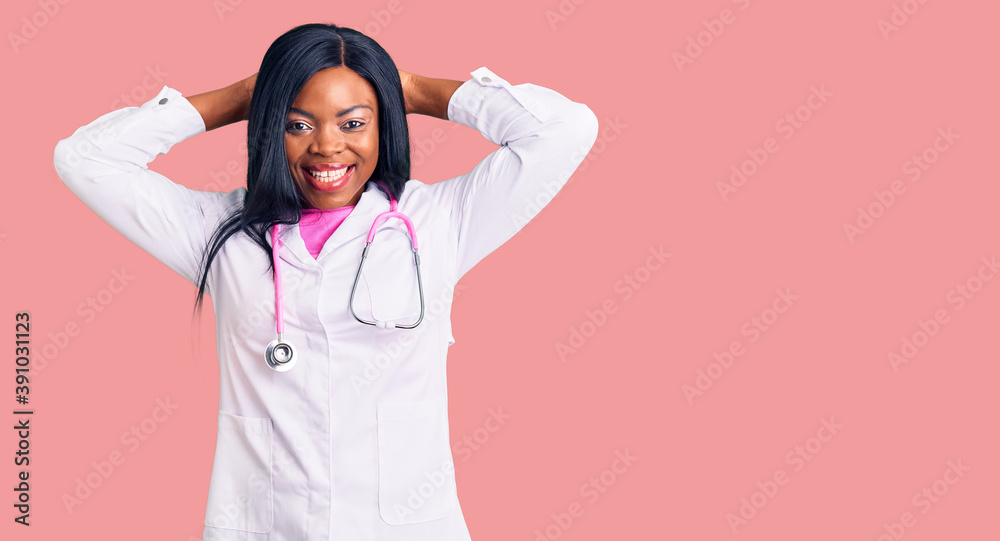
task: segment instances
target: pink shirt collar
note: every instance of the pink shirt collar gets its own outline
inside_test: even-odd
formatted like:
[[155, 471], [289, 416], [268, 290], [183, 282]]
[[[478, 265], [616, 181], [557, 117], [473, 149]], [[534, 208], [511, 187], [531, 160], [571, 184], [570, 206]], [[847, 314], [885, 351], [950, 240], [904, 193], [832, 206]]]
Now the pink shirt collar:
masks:
[[355, 206], [345, 206], [334, 209], [301, 209], [302, 216], [299, 224], [299, 231], [308, 251], [313, 257], [317, 258], [327, 240], [353, 210]]

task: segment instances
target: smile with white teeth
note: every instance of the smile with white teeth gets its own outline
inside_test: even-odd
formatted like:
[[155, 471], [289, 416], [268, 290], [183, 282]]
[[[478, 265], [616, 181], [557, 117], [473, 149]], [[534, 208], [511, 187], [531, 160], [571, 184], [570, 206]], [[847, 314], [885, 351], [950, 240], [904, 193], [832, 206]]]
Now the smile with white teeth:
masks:
[[350, 166], [330, 171], [323, 171], [325, 172], [311, 170], [307, 170], [311, 176], [321, 182], [334, 182], [340, 179], [350, 170], [351, 166]]

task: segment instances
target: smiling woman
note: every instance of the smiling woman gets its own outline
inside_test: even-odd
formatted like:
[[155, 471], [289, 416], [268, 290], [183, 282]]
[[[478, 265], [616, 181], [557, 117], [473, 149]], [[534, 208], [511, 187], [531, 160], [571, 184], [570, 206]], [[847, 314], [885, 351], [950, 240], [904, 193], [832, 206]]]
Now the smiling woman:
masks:
[[311, 208], [328, 209], [355, 205], [360, 198], [364, 186], [372, 175], [379, 156], [378, 104], [374, 89], [367, 81], [348, 68], [343, 66], [323, 69], [312, 76], [299, 93], [289, 112], [285, 132], [285, 150], [293, 179]]
[[[524, 216], [524, 207], [565, 184], [596, 141], [598, 124], [589, 108], [545, 87], [512, 84], [483, 66], [465, 81], [429, 78], [399, 70], [379, 44], [356, 31], [330, 24], [309, 24], [290, 29], [268, 48], [257, 74], [229, 86], [187, 98], [168, 86], [142, 106], [112, 111], [57, 144], [54, 159], [58, 175], [79, 198], [121, 233], [197, 287], [196, 310], [207, 292], [215, 309], [220, 385], [217, 440], [205, 518], [204, 539], [469, 540], [469, 534], [458, 498], [449, 436], [446, 356], [452, 343], [451, 306], [458, 279], [511, 237], [539, 210]], [[247, 119], [247, 185], [227, 193], [191, 190], [147, 169], [147, 164], [185, 138]], [[407, 113], [429, 115], [473, 128], [498, 147], [466, 174], [429, 184], [411, 178]]]
[[[214, 234], [201, 272], [196, 309], [200, 309], [212, 263], [226, 241], [239, 231], [247, 235], [270, 257], [272, 249], [265, 232], [275, 224], [299, 224], [302, 209], [331, 209], [356, 205], [368, 180], [376, 178], [390, 195], [398, 200], [410, 172], [407, 102], [400, 75], [409, 82], [419, 77], [399, 70], [378, 42], [352, 29], [316, 23], [298, 26], [276, 39], [264, 55], [259, 73], [224, 89], [192, 96], [190, 103], [205, 120], [206, 130], [247, 119], [248, 166], [246, 201], [223, 221]], [[338, 162], [355, 166], [343, 184], [311, 175], [304, 168], [333, 170]], [[446, 105], [452, 94], [435, 93]], [[447, 85], [453, 93], [462, 82], [454, 81]], [[406, 85], [411, 90], [419, 88], [414, 84]]]

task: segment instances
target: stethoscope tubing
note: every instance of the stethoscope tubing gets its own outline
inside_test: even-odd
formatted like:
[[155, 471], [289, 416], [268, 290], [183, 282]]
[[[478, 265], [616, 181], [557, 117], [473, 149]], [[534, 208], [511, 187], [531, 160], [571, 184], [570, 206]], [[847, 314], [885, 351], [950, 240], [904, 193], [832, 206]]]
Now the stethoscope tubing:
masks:
[[[349, 309], [353, 317], [361, 323], [383, 329], [413, 329], [422, 322], [425, 312], [425, 301], [420, 266], [417, 237], [415, 227], [409, 217], [397, 210], [397, 200], [386, 190], [389, 195], [390, 210], [379, 214], [375, 219], [369, 231], [355, 278], [349, 300]], [[365, 320], [356, 314], [353, 303], [360, 277], [363, 269], [378, 226], [388, 218], [397, 218], [403, 221], [409, 235], [417, 279], [420, 310], [418, 320], [409, 324], [399, 324], [391, 321]], [[271, 229], [272, 247], [272, 259], [274, 267], [275, 287], [275, 306], [277, 339], [268, 344], [265, 353], [265, 360], [268, 366], [277, 372], [285, 372], [291, 369], [299, 359], [293, 345], [283, 339], [283, 291], [281, 275], [280, 250], [282, 245], [279, 235], [279, 223], [274, 223]]]
[[265, 360], [268, 366], [277, 372], [285, 372], [291, 369], [297, 362], [298, 356], [293, 345], [283, 339], [283, 312], [282, 308], [283, 298], [280, 258], [279, 254], [281, 243], [278, 233], [278, 224], [274, 224], [272, 228], [272, 256], [275, 278], [275, 302], [277, 339], [269, 343], [265, 352]]

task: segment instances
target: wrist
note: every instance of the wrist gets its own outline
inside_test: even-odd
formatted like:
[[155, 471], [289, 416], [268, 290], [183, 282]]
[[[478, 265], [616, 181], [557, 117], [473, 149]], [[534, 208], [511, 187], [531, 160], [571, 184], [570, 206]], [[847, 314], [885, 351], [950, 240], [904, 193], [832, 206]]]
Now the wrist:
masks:
[[455, 80], [432, 78], [411, 74], [410, 79], [410, 93], [408, 97], [412, 108], [412, 113], [436, 117], [448, 121], [447, 114], [448, 104], [452, 95], [463, 82]]
[[219, 89], [195, 95], [187, 98], [189, 102], [201, 115], [207, 131], [211, 130], [246, 119], [249, 109], [250, 99], [256, 78], [256, 75]]
[[238, 117], [239, 120], [247, 120], [249, 112], [251, 100], [255, 85], [257, 75], [256, 73], [238, 83], [239, 87], [237, 92], [238, 102], [240, 105], [240, 113]]

